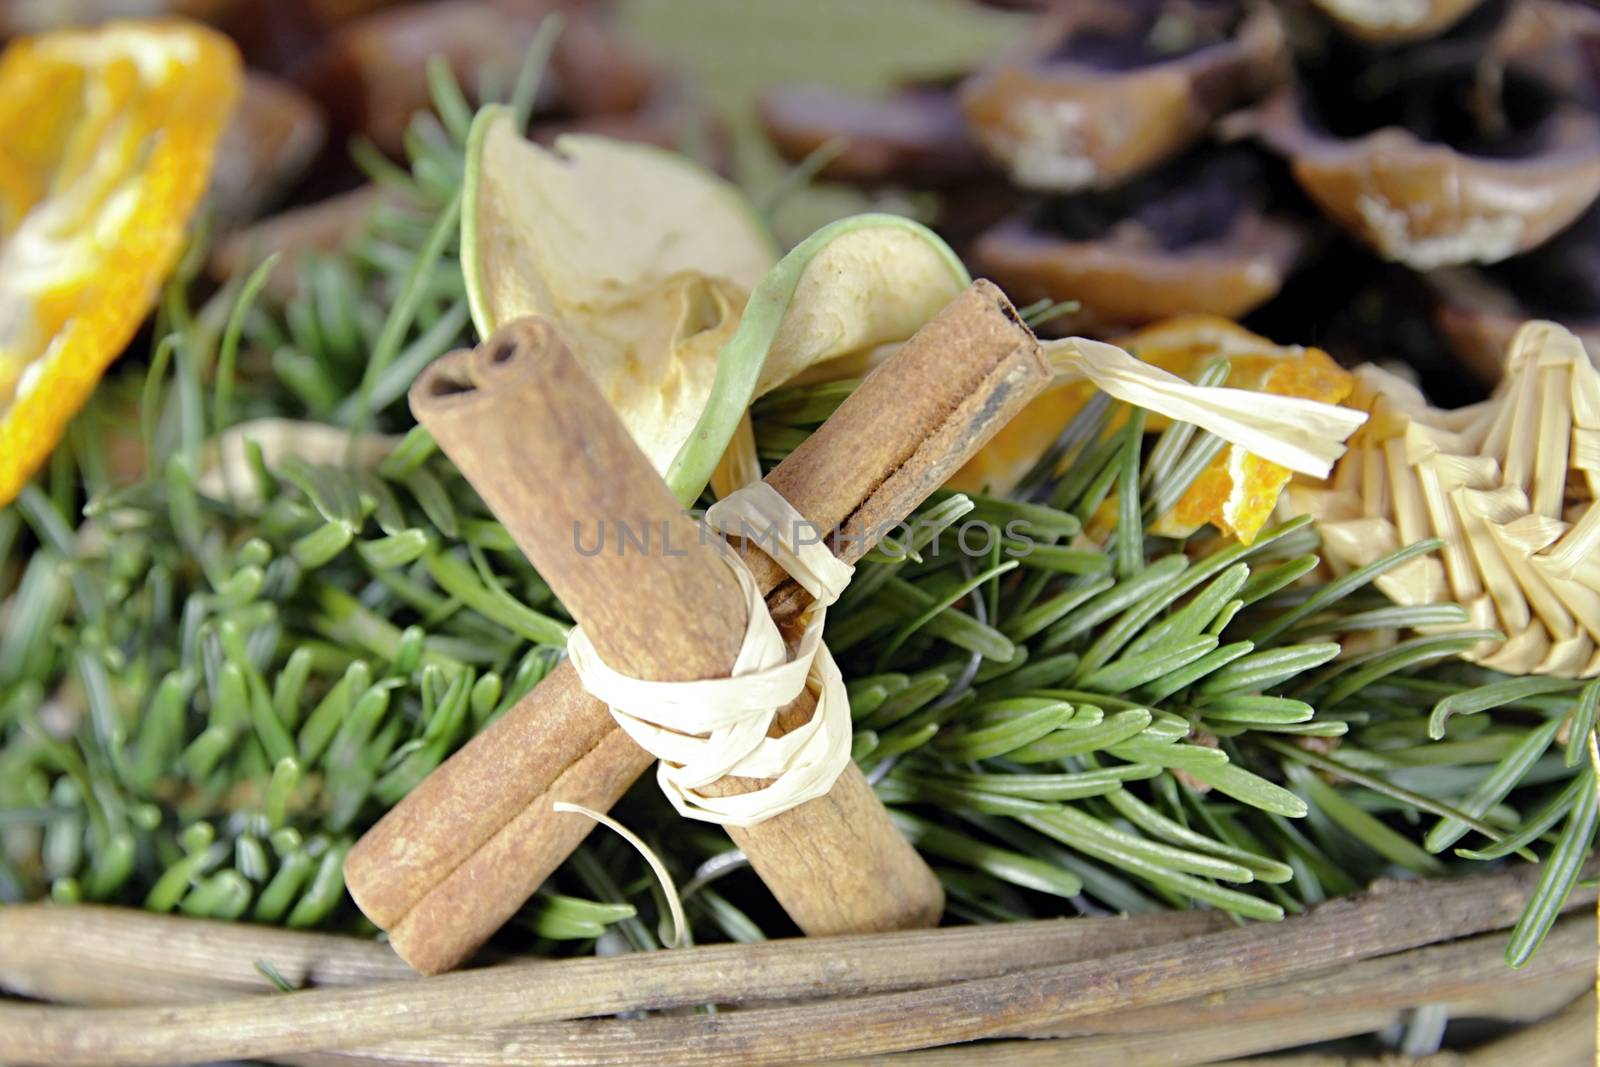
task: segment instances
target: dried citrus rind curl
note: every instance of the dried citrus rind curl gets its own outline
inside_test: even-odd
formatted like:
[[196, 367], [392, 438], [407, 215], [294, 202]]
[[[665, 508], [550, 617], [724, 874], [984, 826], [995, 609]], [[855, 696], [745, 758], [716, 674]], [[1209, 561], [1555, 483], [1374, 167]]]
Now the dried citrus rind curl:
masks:
[[207, 187], [216, 144], [238, 94], [242, 74], [237, 50], [224, 36], [182, 20], [117, 21], [93, 30], [59, 32], [12, 42], [0, 57], [0, 506], [12, 500], [49, 454], [108, 366], [123, 350], [156, 300], [160, 285], [180, 256], [187, 222]]
[[[1194, 377], [1209, 359], [1226, 358], [1231, 366], [1227, 385], [1273, 395], [1338, 404], [1350, 396], [1355, 378], [1319, 348], [1280, 346], [1224, 320], [1198, 318], [1174, 320], [1145, 329], [1124, 341], [1148, 359], [1181, 375]], [[1227, 446], [1196, 479], [1171, 512], [1157, 523], [1153, 532], [1182, 535], [1208, 523], [1248, 545], [1271, 517], [1293, 472], [1234, 444]]]

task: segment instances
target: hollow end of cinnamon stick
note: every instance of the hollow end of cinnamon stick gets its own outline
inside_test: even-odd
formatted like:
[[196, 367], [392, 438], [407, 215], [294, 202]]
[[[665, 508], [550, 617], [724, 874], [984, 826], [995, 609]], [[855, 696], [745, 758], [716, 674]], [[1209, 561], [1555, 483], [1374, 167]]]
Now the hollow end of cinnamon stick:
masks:
[[745, 630], [745, 601], [715, 542], [682, 508], [616, 415], [604, 395], [548, 322], [526, 317], [501, 327], [481, 346], [443, 356], [420, 375], [410, 392], [413, 412], [481, 496], [609, 664], [641, 679], [686, 680], [718, 676], [736, 656]]

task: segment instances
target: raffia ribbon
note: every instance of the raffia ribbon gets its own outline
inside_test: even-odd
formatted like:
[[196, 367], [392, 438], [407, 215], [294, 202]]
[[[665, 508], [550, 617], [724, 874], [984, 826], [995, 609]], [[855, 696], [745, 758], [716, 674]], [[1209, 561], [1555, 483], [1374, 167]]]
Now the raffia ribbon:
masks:
[[[782, 495], [764, 483], [751, 484], [723, 498], [707, 512], [706, 522], [730, 536], [752, 538], [815, 599], [792, 657], [747, 566], [731, 549], [722, 555], [746, 596], [749, 623], [729, 677], [688, 681], [657, 681], [629, 677], [605, 664], [580, 626], [569, 634], [568, 655], [585, 690], [607, 704], [618, 723], [642, 748], [659, 758], [657, 781], [676, 809], [685, 817], [732, 826], [751, 826], [827, 793], [851, 759], [851, 719], [842, 675], [822, 640], [826, 611], [848, 585], [854, 568], [838, 560], [825, 544], [802, 538], [802, 531], [816, 529]], [[776, 714], [809, 687], [817, 693], [816, 710], [807, 723], [777, 738], [766, 736]], [[729, 775], [773, 780], [760, 790], [728, 796], [704, 796], [695, 790]]]
[[1075, 337], [1043, 344], [1061, 380], [1084, 378], [1115, 398], [1159, 414], [1194, 425], [1271, 462], [1300, 473], [1324, 479], [1345, 451], [1344, 442], [1368, 419], [1365, 412], [1302, 398], [1240, 389], [1197, 386], [1169, 372], [1146, 363], [1112, 344]]

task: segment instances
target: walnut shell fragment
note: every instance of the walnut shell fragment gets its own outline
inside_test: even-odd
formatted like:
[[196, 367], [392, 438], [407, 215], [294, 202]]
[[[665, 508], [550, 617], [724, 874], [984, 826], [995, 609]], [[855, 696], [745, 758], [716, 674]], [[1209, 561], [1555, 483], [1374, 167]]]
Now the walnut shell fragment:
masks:
[[131, 5], [125, 0], [78, 0], [69, 4], [58, 0], [9, 0], [0, 5], [0, 38], [40, 34], [71, 27], [94, 26], [114, 19], [134, 17], [180, 17], [215, 23], [224, 21], [240, 7], [239, 0], [148, 0], [138, 5]]
[[1483, 4], [1485, 0], [1311, 0], [1312, 5], [1348, 35], [1369, 44], [1393, 45], [1431, 38], [1451, 28]]
[[327, 123], [319, 106], [292, 85], [259, 71], [249, 71], [241, 100], [219, 146], [210, 192], [211, 203], [225, 228], [254, 219], [278, 201], [306, 170], [325, 144]]
[[1592, 108], [1600, 104], [1600, 10], [1587, 4], [1561, 0], [1521, 0], [1511, 7], [1495, 34], [1492, 49], [1509, 67], [1525, 71], [1560, 91], [1585, 102]]
[[1172, 157], [1199, 139], [1222, 114], [1257, 98], [1282, 78], [1285, 62], [1284, 33], [1277, 14], [1268, 6], [1250, 6], [1241, 18], [1236, 4], [1199, 4], [1178, 41], [1162, 37], [1164, 23], [1155, 5], [1096, 3], [1060, 11], [1029, 43], [963, 83], [959, 98], [975, 136], [1021, 186], [1056, 191], [1109, 188]]
[[[1506, 352], [1515, 333], [1529, 317], [1529, 309], [1516, 295], [1483, 274], [1470, 268], [1452, 268], [1431, 273], [1425, 278], [1436, 299], [1433, 312], [1435, 322], [1463, 363], [1484, 382], [1493, 383], [1502, 377]], [[1562, 315], [1558, 321], [1576, 335], [1588, 351], [1600, 353], [1600, 316]]]
[[988, 172], [992, 167], [971, 134], [953, 93], [929, 89], [909, 89], [885, 98], [854, 95], [817, 85], [778, 90], [765, 96], [761, 104], [761, 119], [768, 135], [780, 153], [790, 160], [800, 160], [833, 141], [844, 146], [820, 173], [826, 179], [868, 184], [901, 183], [916, 186], [937, 186], [972, 178]]
[[329, 37], [300, 75], [301, 83], [328, 107], [339, 131], [363, 133], [388, 152], [398, 151], [413, 114], [430, 106], [427, 60], [443, 55], [460, 83], [472, 92], [488, 67], [494, 69], [506, 85], [516, 76], [544, 17], [559, 10], [564, 23], [552, 53], [540, 105], [573, 116], [632, 110], [645, 102], [657, 83], [657, 72], [630, 50], [592, 7], [567, 5], [557, 0], [441, 0], [392, 7], [344, 24]]
[[670, 86], [663, 86], [637, 110], [596, 113], [578, 117], [535, 122], [528, 131], [529, 140], [547, 147], [566, 134], [593, 134], [621, 141], [648, 145], [684, 154], [720, 174], [728, 175], [732, 166], [732, 143], [726, 127], [715, 116], [687, 95]]
[[365, 228], [382, 195], [378, 187], [369, 185], [273, 215], [229, 235], [216, 245], [209, 258], [208, 271], [218, 282], [245, 274], [268, 256], [280, 252], [281, 256], [268, 275], [265, 292], [273, 298], [285, 302], [298, 292], [300, 263], [307, 254], [330, 253], [347, 245]]
[[1110, 197], [1100, 212], [1084, 197], [1060, 202], [1045, 213], [1013, 218], [979, 236], [970, 256], [980, 272], [997, 280], [1014, 298], [1024, 303], [1040, 299], [1079, 301], [1080, 311], [1052, 322], [1052, 330], [1104, 334], [1183, 314], [1206, 314], [1237, 320], [1276, 295], [1308, 243], [1304, 229], [1242, 197], [1239, 191], [1255, 186], [1255, 168], [1243, 154], [1219, 154], [1193, 165], [1180, 165], [1174, 183], [1150, 181]]
[[1459, 356], [1481, 380], [1492, 385], [1500, 379], [1506, 352], [1516, 331], [1527, 319], [1544, 318], [1556, 321], [1577, 335], [1590, 352], [1600, 352], [1600, 206], [1593, 207], [1573, 225], [1539, 248], [1494, 266], [1454, 268], [1432, 272], [1422, 278], [1433, 298], [1432, 313], [1436, 324]]
[[1600, 194], [1600, 123], [1591, 113], [1572, 107], [1557, 107], [1531, 132], [1525, 152], [1514, 155], [1475, 155], [1438, 142], [1424, 141], [1408, 130], [1391, 125], [1347, 140], [1315, 127], [1296, 92], [1287, 89], [1277, 95], [1254, 116], [1255, 128], [1265, 143], [1289, 159], [1294, 179], [1325, 214], [1387, 259], [1421, 270], [1467, 263], [1493, 263], [1537, 246], [1573, 222]]

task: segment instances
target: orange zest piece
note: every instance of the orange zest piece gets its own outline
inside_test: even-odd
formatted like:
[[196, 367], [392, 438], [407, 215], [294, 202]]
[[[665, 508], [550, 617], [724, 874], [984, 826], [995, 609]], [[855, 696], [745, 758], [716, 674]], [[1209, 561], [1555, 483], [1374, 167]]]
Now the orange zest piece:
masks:
[[216, 144], [239, 92], [242, 76], [237, 49], [222, 35], [182, 20], [112, 22], [95, 30], [67, 31], [16, 40], [0, 56], [0, 506], [10, 502], [46, 459], [111, 362], [122, 352], [153, 305], [182, 248], [187, 224], [209, 181]]

